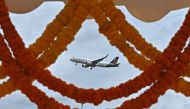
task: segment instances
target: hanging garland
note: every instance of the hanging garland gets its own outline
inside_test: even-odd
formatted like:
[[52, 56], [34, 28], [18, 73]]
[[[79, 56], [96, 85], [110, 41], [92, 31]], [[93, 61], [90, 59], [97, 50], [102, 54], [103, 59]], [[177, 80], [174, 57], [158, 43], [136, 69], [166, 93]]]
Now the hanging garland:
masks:
[[[23, 93], [33, 102], [37, 104], [39, 108], [43, 108], [43, 109], [49, 105], [49, 109], [55, 108], [56, 109], [62, 109], [59, 107], [63, 107], [65, 109], [69, 109], [69, 107], [58, 103], [55, 99], [47, 97], [44, 92], [41, 91], [34, 86], [32, 86], [32, 82], [31, 82], [30, 78], [23, 74], [21, 68], [17, 65], [16, 60], [14, 60], [11, 56], [11, 54], [1, 34], [0, 35], [0, 58], [3, 63], [2, 62], [2, 66], [9, 76], [10, 76], [11, 80], [5, 84], [3, 85], [7, 85], [9, 89], [5, 90], [4, 94], [10, 93], [15, 88], [20, 89], [22, 93]], [[14, 87], [13, 85], [14, 82]], [[43, 104], [42, 102], [43, 100]]]
[[175, 63], [166, 73], [159, 81], [152, 86], [151, 87], [151, 88], [146, 91], [141, 95], [135, 99], [133, 99], [129, 101], [124, 102], [122, 106], [119, 108], [124, 109], [131, 109], [132, 107], [136, 109], [138, 109], [147, 108], [151, 106], [151, 104], [156, 103], [159, 96], [163, 95], [166, 91], [168, 89], [169, 89], [172, 84], [178, 79], [180, 75], [182, 75], [184, 71], [187, 67], [189, 63], [190, 59], [190, 43], [189, 45], [185, 50], [185, 52], [180, 55], [179, 59]]
[[171, 86], [171, 90], [172, 89], [177, 92], [179, 93], [180, 92], [184, 94], [184, 95], [189, 97], [190, 95], [190, 88], [189, 90], [190, 86], [190, 83], [181, 78], [178, 80], [178, 82]]
[[55, 39], [57, 35], [61, 32], [61, 29], [67, 27], [67, 26], [70, 21], [70, 20], [73, 16], [79, 4], [79, 0], [69, 0], [68, 4], [67, 4], [63, 10], [61, 10], [61, 11], [51, 23], [47, 25], [46, 29], [43, 33], [39, 38], [39, 39], [35, 40], [37, 41], [31, 45], [30, 45], [29, 49], [33, 51], [33, 53], [35, 56], [36, 58], [39, 54], [43, 53], [44, 50], [48, 48], [48, 47], [51, 43], [51, 41]]

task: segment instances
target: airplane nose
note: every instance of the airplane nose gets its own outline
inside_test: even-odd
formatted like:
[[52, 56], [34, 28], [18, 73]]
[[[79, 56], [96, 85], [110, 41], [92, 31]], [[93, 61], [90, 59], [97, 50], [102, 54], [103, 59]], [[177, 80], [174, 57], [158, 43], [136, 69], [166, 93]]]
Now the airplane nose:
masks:
[[74, 57], [70, 59], [70, 61], [74, 61]]

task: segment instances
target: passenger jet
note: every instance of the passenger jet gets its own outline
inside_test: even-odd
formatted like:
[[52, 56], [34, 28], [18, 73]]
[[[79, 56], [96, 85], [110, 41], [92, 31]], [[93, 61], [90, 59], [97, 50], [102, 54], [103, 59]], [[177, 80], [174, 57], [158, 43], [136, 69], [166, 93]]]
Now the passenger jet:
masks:
[[101, 67], [118, 67], [120, 63], [117, 63], [117, 62], [119, 58], [119, 57], [114, 58], [110, 63], [100, 62], [102, 61], [106, 58], [107, 58], [108, 55], [107, 55], [104, 57], [99, 59], [93, 60], [85, 59], [81, 58], [77, 58], [73, 57], [74, 58], [70, 59], [71, 61], [76, 63], [77, 66], [77, 63], [81, 63], [82, 65], [82, 67], [86, 68], [90, 67], [92, 69], [96, 67], [96, 66]]

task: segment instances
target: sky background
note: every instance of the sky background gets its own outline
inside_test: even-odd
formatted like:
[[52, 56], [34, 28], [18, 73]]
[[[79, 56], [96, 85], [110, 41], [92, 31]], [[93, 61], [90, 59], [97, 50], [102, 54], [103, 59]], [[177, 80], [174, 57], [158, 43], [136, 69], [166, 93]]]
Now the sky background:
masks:
[[[128, 63], [127, 59], [123, 55], [118, 49], [110, 45], [106, 38], [98, 32], [98, 26], [94, 20], [86, 20], [83, 24], [79, 32], [76, 34], [75, 39], [68, 47], [68, 50], [62, 53], [54, 64], [53, 64], [48, 68], [52, 73], [55, 76], [69, 83], [75, 84], [77, 86], [83, 88], [107, 88], [118, 85], [129, 80], [134, 78], [141, 73], [141, 72], [132, 65]], [[151, 43], [160, 50], [163, 51], [167, 46], [173, 36], [182, 24], [183, 21], [188, 9], [183, 9], [176, 11], [171, 12], [161, 20], [156, 22], [148, 23], [143, 22], [135, 18], [129, 13], [125, 7], [118, 7], [126, 15], [126, 20], [136, 27], [140, 33], [147, 41]], [[13, 23], [25, 42], [26, 47], [35, 42], [35, 40], [41, 35], [45, 28], [48, 23], [50, 23], [64, 6], [64, 4], [60, 2], [48, 2], [43, 4], [38, 8], [30, 13], [24, 14], [10, 14]], [[159, 97], [158, 103], [151, 106], [151, 109], [190, 109], [190, 98], [186, 97], [182, 94], [178, 94], [171, 90], [168, 90], [164, 96]], [[105, 62], [109, 62], [118, 55], [120, 57], [119, 62], [121, 67], [115, 68], [96, 68], [92, 70], [88, 68], [84, 68], [80, 65], [75, 66], [75, 63], [70, 62], [70, 58], [75, 57], [79, 57], [92, 59], [96, 59], [104, 56], [108, 54], [110, 55], [105, 60]], [[0, 99], [0, 109], [36, 109], [37, 107], [35, 104], [30, 102], [28, 98], [19, 91], [15, 91], [15, 92]], [[61, 96], [60, 94], [53, 91], [49, 90], [36, 81], [33, 84], [43, 91], [49, 96], [53, 97], [60, 102], [66, 104], [71, 105], [71, 107], [81, 107], [81, 104], [76, 103], [75, 101], [66, 97]], [[126, 98], [123, 98], [109, 102], [104, 101], [102, 104], [96, 107], [90, 104], [85, 104], [83, 109], [103, 109], [117, 107], [121, 105], [123, 101], [129, 99], [134, 98], [143, 92], [146, 88], [140, 91], [136, 94], [134, 94]], [[5, 80], [1, 80], [0, 83], [7, 80], [7, 77]]]

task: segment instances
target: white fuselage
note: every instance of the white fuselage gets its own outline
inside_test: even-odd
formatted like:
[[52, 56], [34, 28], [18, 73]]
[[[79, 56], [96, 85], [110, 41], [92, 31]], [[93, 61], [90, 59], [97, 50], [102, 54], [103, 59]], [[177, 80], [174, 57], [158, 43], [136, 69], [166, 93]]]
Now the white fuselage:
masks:
[[[86, 67], [91, 66], [92, 66], [92, 60], [79, 58], [72, 58], [71, 61], [73, 62], [80, 63], [84, 65], [86, 65]], [[100, 62], [96, 64], [96, 66], [101, 67], [113, 67], [115, 66], [110, 63]]]

